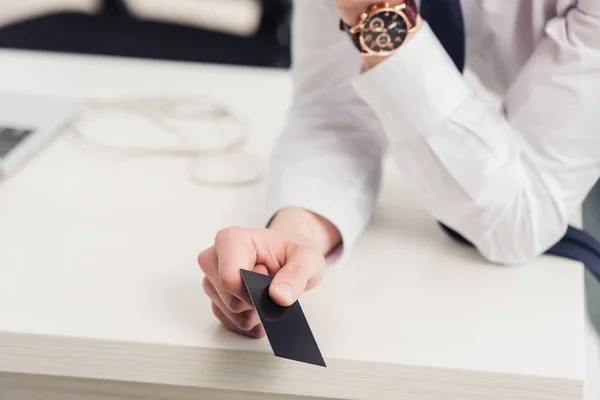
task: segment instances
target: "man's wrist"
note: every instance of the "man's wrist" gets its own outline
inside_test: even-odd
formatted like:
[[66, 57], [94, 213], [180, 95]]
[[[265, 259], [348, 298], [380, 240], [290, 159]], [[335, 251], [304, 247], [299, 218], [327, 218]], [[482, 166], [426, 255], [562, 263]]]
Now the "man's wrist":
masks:
[[278, 212], [271, 221], [268, 228], [273, 230], [290, 234], [295, 234], [303, 236], [315, 244], [316, 247], [325, 255], [329, 254], [341, 241], [341, 235], [338, 229], [329, 221], [323, 217], [309, 211], [299, 208], [288, 208]]
[[390, 57], [386, 56], [363, 56], [363, 62], [365, 69], [365, 70], [369, 70], [373, 68]]
[[361, 53], [363, 57], [364, 70], [369, 70], [384, 61], [392, 55], [414, 35], [421, 25], [422, 21], [414, 0], [401, 0], [377, 3], [377, 0], [334, 0], [339, 13], [342, 19], [341, 29], [345, 31], [351, 36], [355, 46]]
[[[369, 70], [393, 56], [394, 54], [388, 55], [363, 55], [363, 62], [365, 70]], [[408, 43], [418, 32], [418, 30], [421, 26], [423, 21], [420, 16], [417, 16], [416, 23], [416, 29], [408, 34], [405, 40], [404, 44]]]
[[377, 2], [377, 0], [338, 0], [338, 11], [343, 21], [347, 24], [352, 26], [358, 22], [361, 14], [365, 12], [368, 8]]

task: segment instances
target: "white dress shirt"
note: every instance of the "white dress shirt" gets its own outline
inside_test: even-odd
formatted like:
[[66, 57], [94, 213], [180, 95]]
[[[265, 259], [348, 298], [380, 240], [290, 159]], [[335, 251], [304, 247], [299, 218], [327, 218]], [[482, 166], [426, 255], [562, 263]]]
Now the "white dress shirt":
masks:
[[427, 24], [393, 56], [367, 72], [361, 73], [361, 57], [345, 33], [338, 31], [338, 16], [330, 0], [300, 0], [295, 2], [293, 55], [294, 101], [285, 129], [273, 157], [269, 215], [285, 207], [303, 207], [323, 216], [339, 227], [347, 253], [370, 219], [379, 188], [382, 159], [389, 150], [400, 170], [434, 217], [456, 230], [473, 243], [486, 258], [497, 263], [520, 263], [536, 257], [557, 242], [600, 174], [600, 1], [596, 0], [463, 0], [467, 49], [467, 67], [479, 77], [484, 85], [503, 98], [502, 110], [492, 108], [461, 76]]

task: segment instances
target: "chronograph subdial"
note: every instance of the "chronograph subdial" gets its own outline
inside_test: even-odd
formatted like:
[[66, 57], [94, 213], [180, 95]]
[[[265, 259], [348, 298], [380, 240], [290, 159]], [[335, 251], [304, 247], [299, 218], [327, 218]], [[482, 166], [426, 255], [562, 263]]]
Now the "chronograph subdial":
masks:
[[375, 32], [383, 32], [385, 28], [385, 23], [383, 19], [381, 18], [373, 18], [370, 22], [368, 27], [370, 31]]
[[372, 15], [364, 22], [360, 40], [367, 49], [374, 53], [384, 53], [391, 52], [402, 45], [406, 39], [408, 32], [408, 23], [402, 15], [392, 10], [383, 10]]
[[390, 35], [386, 33], [381, 33], [383, 34], [378, 35], [376, 40], [376, 44], [381, 48], [388, 48], [393, 49], [393, 42]]

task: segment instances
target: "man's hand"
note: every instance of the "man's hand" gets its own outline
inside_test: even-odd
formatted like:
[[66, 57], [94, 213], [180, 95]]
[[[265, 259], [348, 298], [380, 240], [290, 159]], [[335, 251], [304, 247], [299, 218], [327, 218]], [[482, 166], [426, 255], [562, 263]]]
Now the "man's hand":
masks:
[[211, 300], [213, 312], [226, 328], [247, 336], [259, 338], [265, 335], [263, 327], [248, 295], [239, 270], [243, 269], [273, 276], [269, 294], [274, 301], [283, 306], [291, 306], [303, 292], [314, 287], [321, 280], [325, 266], [324, 256], [340, 239], [339, 233], [335, 227], [322, 218], [306, 211], [291, 209], [280, 212], [274, 219], [269, 229], [227, 228], [217, 234], [214, 245], [201, 253], [197, 259], [206, 276], [203, 282], [204, 290]]
[[341, 17], [345, 22], [347, 24], [351, 26], [355, 25], [359, 21], [359, 17], [361, 13], [365, 12], [371, 5], [377, 4], [381, 1], [375, 0], [332, 0], [337, 9]]

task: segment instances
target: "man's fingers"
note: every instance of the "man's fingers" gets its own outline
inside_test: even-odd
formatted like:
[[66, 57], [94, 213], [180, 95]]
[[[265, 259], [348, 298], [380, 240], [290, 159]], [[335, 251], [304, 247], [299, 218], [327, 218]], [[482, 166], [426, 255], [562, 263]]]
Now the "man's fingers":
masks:
[[198, 258], [198, 262], [206, 276], [215, 287], [219, 295], [228, 309], [237, 313], [252, 309], [252, 304], [249, 298], [245, 302], [223, 290], [220, 286], [218, 267], [217, 253], [214, 246], [200, 253]]
[[226, 309], [233, 313], [237, 314], [252, 310], [254, 309], [253, 305], [245, 303], [229, 294], [224, 292], [214, 285], [211, 280], [206, 276], [203, 281], [203, 287], [205, 292], [213, 302], [217, 302], [221, 305]]
[[272, 299], [281, 306], [290, 306], [300, 297], [303, 292], [313, 287], [321, 278], [324, 268], [324, 259], [315, 251], [305, 248], [299, 248], [291, 253], [286, 264], [275, 276], [270, 286], [269, 293]]
[[276, 274], [270, 286], [269, 293], [272, 299], [278, 304], [285, 307], [292, 305], [300, 296], [305, 290], [310, 278], [307, 272], [301, 265], [294, 263], [289, 263]]
[[241, 331], [248, 332], [260, 324], [260, 320], [255, 310], [251, 309], [243, 312], [237, 313], [230, 311], [223, 302], [213, 285], [206, 278], [204, 282], [204, 290], [212, 301], [213, 305], [219, 308], [222, 314]]
[[240, 270], [253, 270], [257, 259], [256, 250], [247, 229], [239, 228], [229, 228], [219, 232], [216, 237], [215, 244], [218, 262], [219, 282], [221, 288], [228, 293], [247, 303], [251, 303], [241, 276]]
[[264, 328], [260, 325], [255, 326], [249, 330], [245, 330], [240, 328], [230, 320], [224, 312], [217, 306], [213, 302], [212, 309], [213, 313], [221, 322], [226, 328], [234, 332], [247, 336], [255, 338], [261, 338], [265, 336]]
[[269, 275], [269, 272], [266, 266], [261, 264], [254, 266], [253, 272], [258, 273], [258, 274]]
[[216, 250], [214, 246], [213, 246], [201, 252], [198, 258], [198, 263], [205, 275], [211, 278], [211, 281], [218, 277], [218, 263]]

